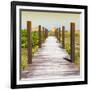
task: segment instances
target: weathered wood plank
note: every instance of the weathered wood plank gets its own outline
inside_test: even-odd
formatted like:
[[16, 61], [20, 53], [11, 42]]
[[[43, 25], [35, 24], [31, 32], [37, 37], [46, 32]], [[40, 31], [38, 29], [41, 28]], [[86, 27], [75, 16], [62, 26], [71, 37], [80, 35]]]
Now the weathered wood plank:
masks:
[[71, 77], [74, 76], [72, 77], [76, 76], [75, 77], [80, 75], [80, 72], [78, 68], [76, 68], [78, 67], [73, 64], [75, 63], [72, 63], [64, 59], [64, 58], [69, 57], [69, 56], [64, 49], [63, 49], [59, 47], [60, 43], [56, 43], [57, 39], [55, 37], [51, 37], [49, 36], [46, 40], [44, 44], [42, 44], [42, 49], [41, 47], [32, 59], [33, 63], [29, 66], [27, 70], [23, 71], [22, 71], [21, 75], [22, 79], [26, 79], [30, 78], [30, 80], [43, 79], [47, 79], [54, 78], [52, 79], [56, 78], [61, 79], [59, 78], [69, 77], [67, 76]]

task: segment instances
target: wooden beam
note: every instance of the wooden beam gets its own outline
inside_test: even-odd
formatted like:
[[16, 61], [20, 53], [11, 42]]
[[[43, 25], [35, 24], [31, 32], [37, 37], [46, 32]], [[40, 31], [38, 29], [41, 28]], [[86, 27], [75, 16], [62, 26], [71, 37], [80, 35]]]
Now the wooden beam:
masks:
[[65, 48], [65, 39], [64, 41], [65, 37], [65, 28], [66, 27], [62, 26], [62, 48]]
[[48, 36], [48, 29], [46, 29], [46, 39]]
[[27, 39], [28, 43], [28, 64], [31, 64], [32, 62], [32, 41], [31, 28], [31, 21], [27, 21], [27, 28], [28, 40]]
[[45, 28], [43, 26], [43, 32], [42, 30], [43, 34], [43, 43], [45, 40]]
[[75, 60], [75, 23], [72, 22], [70, 25], [71, 30], [70, 31], [70, 41], [71, 53], [71, 62], [74, 62]]
[[59, 28], [59, 43], [61, 40], [61, 28]]
[[56, 28], [55, 33], [55, 35], [58, 40], [58, 33]]
[[41, 25], [39, 25], [39, 32], [38, 30], [39, 34], [39, 48], [41, 48]]
[[45, 40], [47, 37], [47, 29], [45, 27]]

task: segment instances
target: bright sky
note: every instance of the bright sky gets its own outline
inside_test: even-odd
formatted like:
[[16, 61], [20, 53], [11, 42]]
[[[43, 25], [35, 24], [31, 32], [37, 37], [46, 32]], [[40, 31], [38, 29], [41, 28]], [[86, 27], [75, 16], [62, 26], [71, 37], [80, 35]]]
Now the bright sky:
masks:
[[27, 22], [28, 21], [32, 21], [32, 27], [38, 27], [36, 26], [41, 25], [49, 29], [50, 30], [54, 27], [59, 28], [57, 27], [65, 26], [66, 31], [67, 30], [70, 30], [70, 22], [75, 22], [76, 24], [76, 30], [80, 30], [80, 14], [65, 13], [60, 13], [46, 12], [42, 12], [28, 11], [22, 11], [21, 16], [22, 14], [21, 21], [22, 22], [21, 27], [22, 29], [26, 29], [27, 27], [26, 21]]

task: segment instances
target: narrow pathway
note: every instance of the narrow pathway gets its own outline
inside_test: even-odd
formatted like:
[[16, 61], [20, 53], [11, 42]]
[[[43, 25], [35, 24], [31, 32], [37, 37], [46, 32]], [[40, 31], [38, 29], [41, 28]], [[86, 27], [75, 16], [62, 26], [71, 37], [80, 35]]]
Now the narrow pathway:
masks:
[[60, 45], [55, 37], [49, 36], [46, 41], [42, 46], [42, 48], [40, 48], [33, 58], [32, 61], [33, 61], [32, 64], [30, 64], [27, 70], [21, 72], [21, 75], [22, 79], [29, 78], [32, 80], [35, 79], [35, 80], [38, 79], [44, 79], [59, 78], [67, 77], [70, 76], [68, 77], [73, 76], [79, 76], [80, 73], [79, 70], [75, 64], [70, 62], [64, 59], [67, 57], [69, 57], [69, 56], [64, 49], [61, 48]]

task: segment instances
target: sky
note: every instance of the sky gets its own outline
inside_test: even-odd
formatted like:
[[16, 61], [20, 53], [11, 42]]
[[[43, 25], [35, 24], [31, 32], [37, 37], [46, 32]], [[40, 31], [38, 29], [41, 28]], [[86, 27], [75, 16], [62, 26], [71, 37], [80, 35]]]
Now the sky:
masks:
[[27, 27], [27, 21], [31, 21], [32, 23], [32, 28], [34, 28], [38, 26], [39, 25], [46, 27], [49, 31], [50, 30], [55, 27], [58, 28], [64, 26], [65, 26], [65, 30], [70, 30], [70, 22], [75, 22], [76, 30], [80, 30], [80, 14], [70, 13], [63, 13], [59, 12], [59, 13], [54, 12], [56, 13], [50, 12], [43, 12], [29, 11], [22, 11], [21, 14], [21, 29], [26, 29]]

